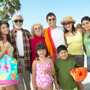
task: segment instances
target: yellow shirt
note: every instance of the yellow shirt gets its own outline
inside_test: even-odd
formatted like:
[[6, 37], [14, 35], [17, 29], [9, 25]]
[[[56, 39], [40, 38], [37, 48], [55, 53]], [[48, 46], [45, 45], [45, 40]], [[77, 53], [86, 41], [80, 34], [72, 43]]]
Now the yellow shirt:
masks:
[[[9, 46], [11, 47], [7, 50], [8, 56], [9, 54], [12, 58], [13, 55], [13, 53], [14, 49], [13, 46]], [[4, 47], [4, 44], [1, 40], [0, 42], [0, 53], [2, 51]]]
[[83, 39], [81, 33], [78, 31], [76, 35], [72, 37], [67, 36], [66, 39], [67, 39], [67, 43], [69, 47], [68, 53], [72, 55], [82, 55], [83, 53], [82, 49], [83, 43]]

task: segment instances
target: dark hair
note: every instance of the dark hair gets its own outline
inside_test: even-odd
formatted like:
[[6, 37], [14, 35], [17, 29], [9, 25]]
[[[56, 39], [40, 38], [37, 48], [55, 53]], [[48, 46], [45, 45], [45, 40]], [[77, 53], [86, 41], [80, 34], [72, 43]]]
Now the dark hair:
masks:
[[37, 50], [44, 49], [45, 49], [47, 54], [49, 55], [48, 49], [47, 48], [45, 44], [43, 43], [38, 43], [36, 46], [36, 52], [35, 56], [38, 57]]
[[[75, 31], [74, 23], [72, 26], [72, 30], [73, 36]], [[65, 27], [63, 24], [64, 29], [64, 33], [65, 33], [69, 32]]]
[[59, 54], [61, 50], [66, 50], [67, 52], [67, 49], [65, 45], [60, 45], [59, 47], [58, 45], [57, 52]]
[[55, 14], [51, 12], [49, 12], [46, 16], [46, 20], [48, 20], [48, 17], [53, 15], [55, 18], [56, 18]]
[[[84, 20], [88, 20], [90, 23], [90, 17], [86, 16], [84, 16], [81, 20], [81, 24]], [[86, 38], [89, 39], [90, 38], [90, 34], [89, 37]]]
[[[4, 39], [2, 35], [1, 29], [1, 25], [6, 24], [8, 27], [9, 29], [9, 24], [8, 23], [4, 21], [0, 21], [0, 40], [3, 40]], [[10, 34], [8, 32], [7, 36], [7, 40], [11, 43]]]
[[86, 20], [90, 21], [90, 17], [86, 16], [85, 16], [81, 19], [81, 23], [85, 20]]

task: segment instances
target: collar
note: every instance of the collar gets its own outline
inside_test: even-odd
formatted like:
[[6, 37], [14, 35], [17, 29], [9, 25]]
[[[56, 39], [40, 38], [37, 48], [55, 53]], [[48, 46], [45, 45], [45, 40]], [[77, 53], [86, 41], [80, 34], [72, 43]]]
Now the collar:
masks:
[[42, 38], [42, 34], [41, 36], [36, 36], [35, 34], [35, 38]]
[[[14, 28], [13, 27], [13, 32], [17, 32], [18, 31]], [[23, 29], [20, 30], [23, 31]]]

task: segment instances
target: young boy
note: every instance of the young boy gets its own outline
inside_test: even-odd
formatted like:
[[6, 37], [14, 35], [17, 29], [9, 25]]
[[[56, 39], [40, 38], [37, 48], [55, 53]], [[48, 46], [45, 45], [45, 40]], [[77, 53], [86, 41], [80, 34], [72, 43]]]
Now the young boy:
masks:
[[56, 76], [54, 76], [55, 81], [55, 85], [56, 89], [69, 90], [77, 90], [77, 86], [78, 84], [81, 88], [78, 90], [82, 90], [84, 89], [80, 86], [81, 84], [81, 82], [78, 82], [76, 85], [76, 80], [75, 82], [73, 78], [70, 74], [70, 71], [76, 67], [80, 67], [80, 66], [76, 61], [74, 58], [68, 57], [68, 53], [67, 49], [64, 45], [60, 45], [57, 49], [57, 54], [58, 52], [59, 59], [56, 60], [54, 64], [55, 66]]

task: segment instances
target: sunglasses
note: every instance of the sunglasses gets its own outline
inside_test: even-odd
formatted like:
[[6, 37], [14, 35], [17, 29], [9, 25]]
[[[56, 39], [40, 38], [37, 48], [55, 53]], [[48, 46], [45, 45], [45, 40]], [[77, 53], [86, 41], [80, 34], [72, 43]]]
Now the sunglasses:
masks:
[[65, 26], [68, 24], [69, 25], [72, 23], [70, 22], [62, 24]]
[[23, 22], [23, 19], [18, 19], [20, 20], [15, 19], [17, 20], [13, 20], [16, 24], [19, 20], [20, 23]]
[[37, 27], [39, 28], [34, 28], [34, 30], [41, 29], [41, 27]]
[[57, 19], [53, 18], [52, 19], [48, 19], [48, 21], [52, 21], [51, 20], [55, 21]]

